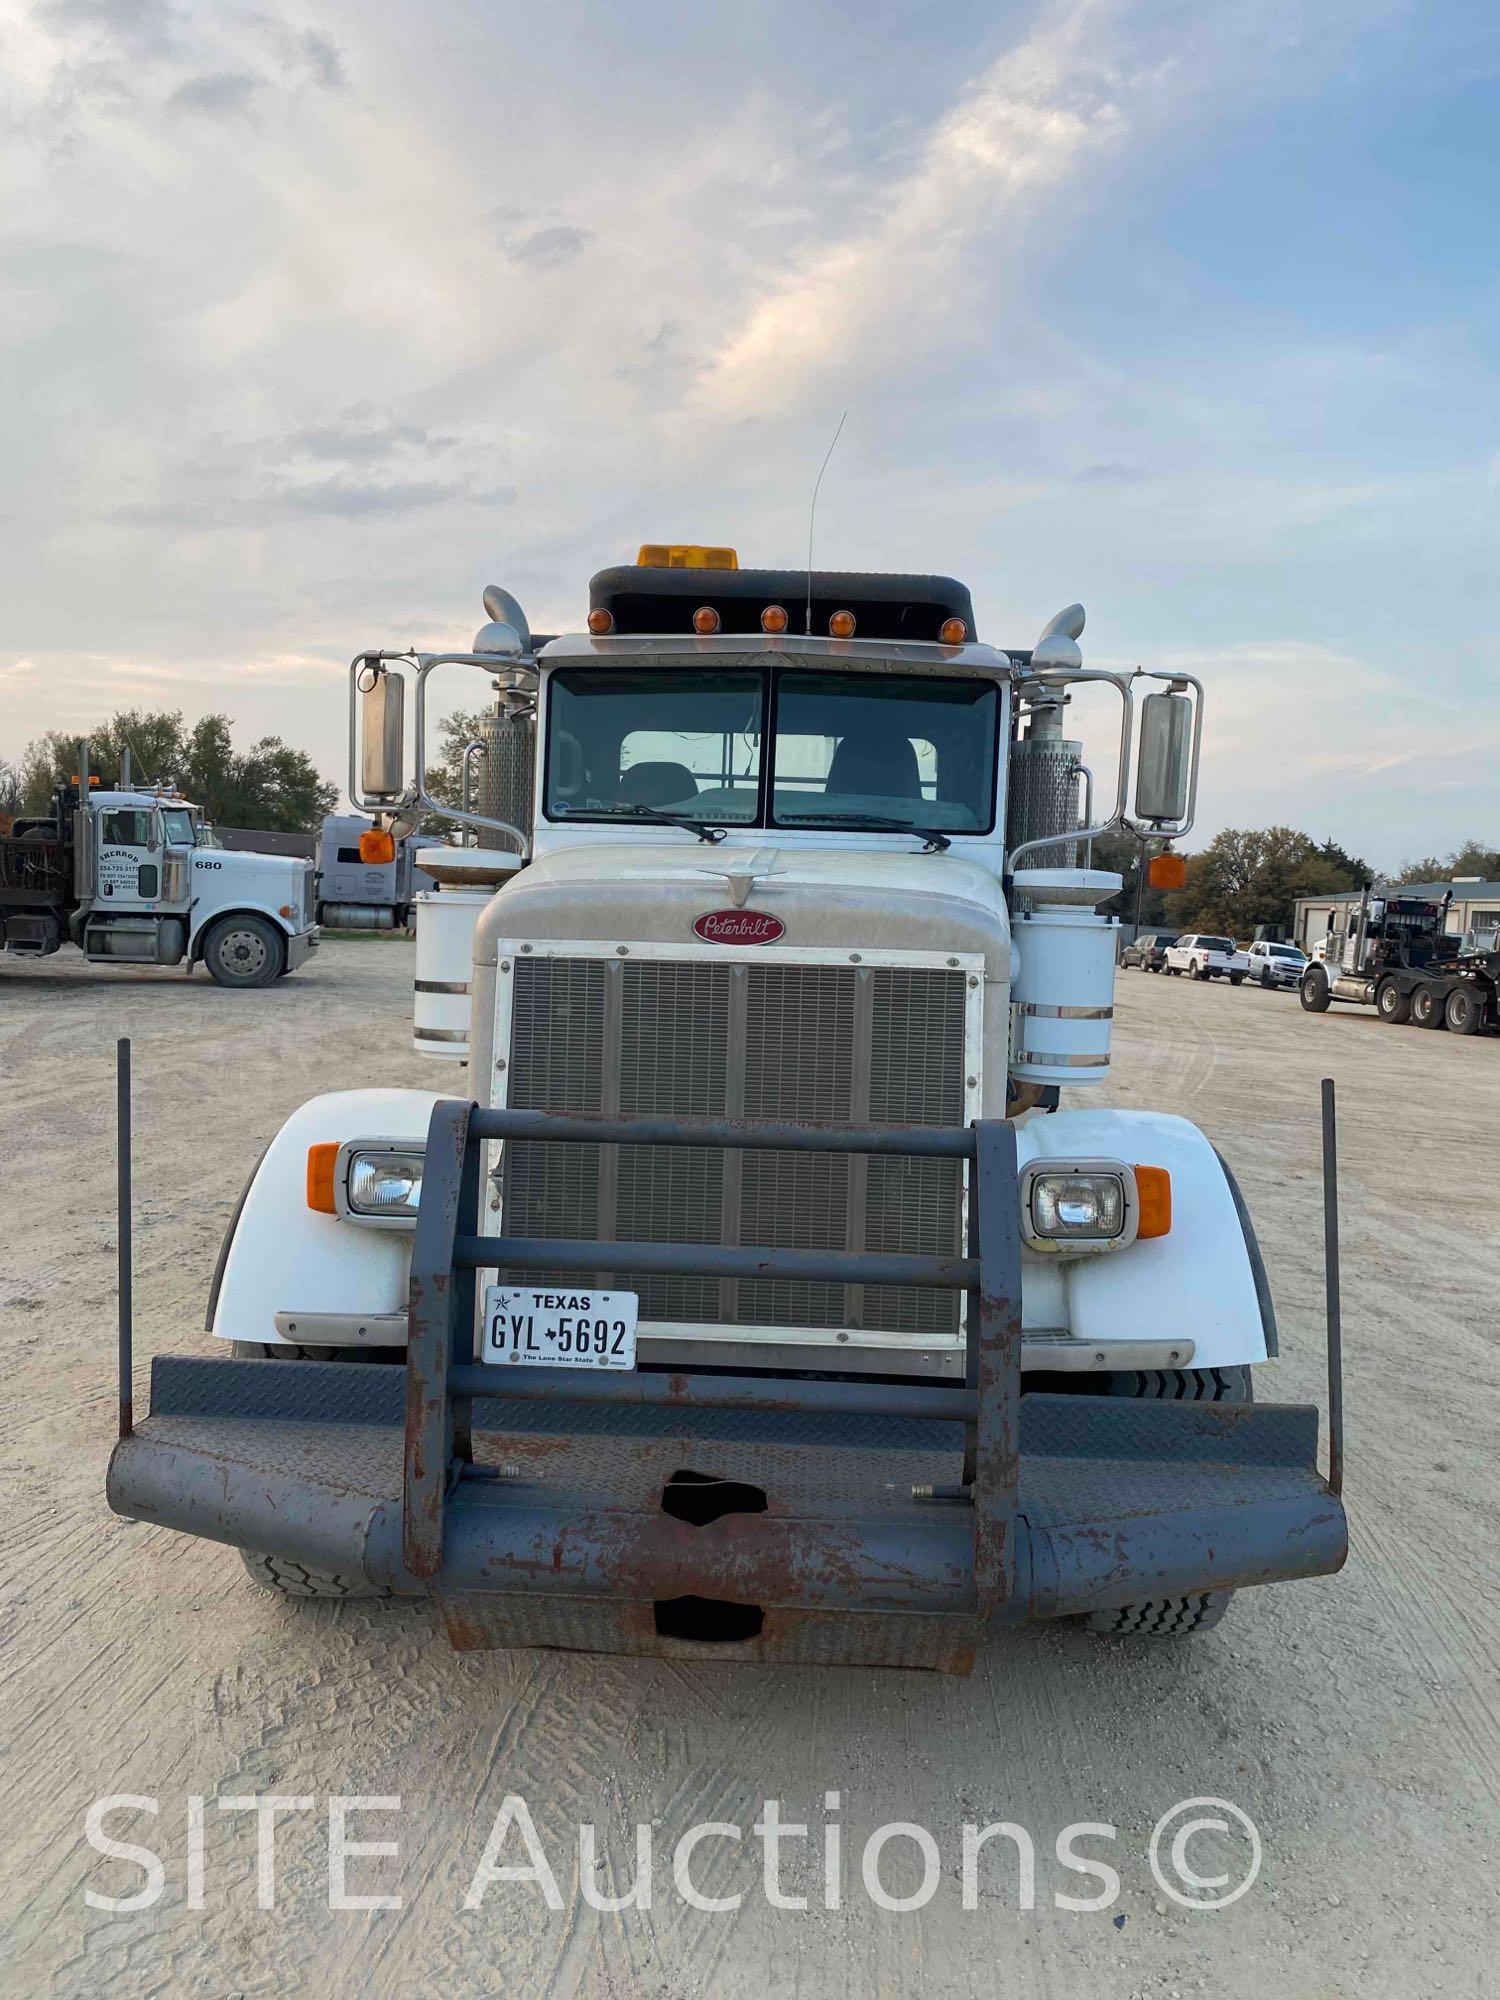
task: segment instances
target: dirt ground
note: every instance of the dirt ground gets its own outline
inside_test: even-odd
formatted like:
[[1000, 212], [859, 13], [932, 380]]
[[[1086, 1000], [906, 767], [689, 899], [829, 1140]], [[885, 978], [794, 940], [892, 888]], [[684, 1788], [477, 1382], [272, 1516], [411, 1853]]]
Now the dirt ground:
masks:
[[[175, 973], [0, 965], [0, 1292], [4, 1345], [3, 1906], [11, 1993], [138, 1995], [728, 1995], [1043, 1995], [1415, 1996], [1494, 1994], [1500, 1707], [1500, 1457], [1496, 1453], [1500, 1043], [1386, 1028], [1362, 1013], [1303, 1016], [1294, 995], [1121, 974], [1112, 1091], [1118, 1102], [1179, 1111], [1199, 1121], [1235, 1165], [1258, 1223], [1281, 1318], [1283, 1358], [1258, 1378], [1261, 1397], [1323, 1400], [1317, 1078], [1338, 1079], [1342, 1128], [1351, 1563], [1339, 1578], [1243, 1593], [1220, 1628], [1189, 1642], [1122, 1646], [1051, 1628], [992, 1637], [973, 1678], [639, 1663], [548, 1654], [454, 1656], [425, 1606], [290, 1604], [250, 1586], [232, 1551], [114, 1519], [102, 1499], [114, 1420], [113, 1038], [133, 1036], [137, 1077], [137, 1351], [207, 1352], [202, 1310], [223, 1227], [251, 1161], [287, 1112], [317, 1089], [448, 1079], [409, 1050], [410, 945], [330, 942], [307, 969], [268, 992], [230, 993]], [[1232, 1802], [1254, 1819], [1263, 1846], [1259, 1879], [1231, 1908], [1190, 1912], [1162, 1892], [1147, 1863], [1150, 1831], [1170, 1807], [1202, 1794]], [[872, 1829], [894, 1820], [929, 1828], [942, 1868], [933, 1900], [905, 1914], [876, 1907], [855, 1859]], [[559, 1887], [555, 1912], [535, 1883], [496, 1881], [475, 1911], [463, 1905], [502, 1798], [522, 1796]], [[328, 1796], [399, 1795], [400, 1810], [354, 1817], [351, 1840], [397, 1840], [396, 1857], [350, 1861], [352, 1890], [400, 1895], [399, 1910], [329, 1910]], [[84, 1900], [141, 1888], [142, 1867], [97, 1853], [84, 1832], [89, 1802], [112, 1793], [157, 1801], [111, 1817], [108, 1831], [162, 1856], [165, 1889], [153, 1908], [110, 1914]], [[598, 1825], [596, 1886], [622, 1893], [634, 1873], [633, 1825], [655, 1831], [654, 1907], [602, 1914], [582, 1896], [575, 1827]], [[961, 1828], [1017, 1821], [1037, 1845], [1036, 1907], [1025, 1910], [1009, 1842], [987, 1849], [977, 1909], [962, 1907]], [[302, 1796], [313, 1808], [278, 1820], [274, 1907], [257, 1909], [255, 1818], [213, 1802], [246, 1793]], [[782, 1881], [810, 1910], [770, 1908], [750, 1827], [768, 1797], [813, 1836], [783, 1847]], [[694, 1910], [673, 1890], [672, 1843], [696, 1821], [737, 1823], [746, 1841], [708, 1837], [692, 1863], [702, 1893], [745, 1896], [735, 1912]], [[1077, 1841], [1118, 1870], [1119, 1897], [1094, 1913], [1058, 1906], [1101, 1885], [1057, 1863], [1053, 1842], [1076, 1821], [1116, 1828]], [[897, 1838], [884, 1855], [887, 1892], [910, 1894], [921, 1875], [916, 1846]], [[841, 1824], [846, 1866], [841, 1908], [823, 1907], [823, 1840]], [[207, 1797], [201, 1896], [187, 1884], [188, 1799]], [[1208, 1834], [1190, 1851], [1201, 1872], [1242, 1866], [1240, 1845]]]

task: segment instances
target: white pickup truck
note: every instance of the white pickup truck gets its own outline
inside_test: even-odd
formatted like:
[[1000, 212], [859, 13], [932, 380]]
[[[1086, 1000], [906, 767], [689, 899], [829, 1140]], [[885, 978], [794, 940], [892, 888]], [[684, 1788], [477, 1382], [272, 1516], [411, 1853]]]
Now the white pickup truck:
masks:
[[1223, 936], [1187, 933], [1166, 950], [1164, 967], [1170, 977], [1184, 973], [1196, 980], [1225, 976], [1236, 986], [1242, 982], [1248, 970], [1248, 957], [1237, 950], [1232, 939]]

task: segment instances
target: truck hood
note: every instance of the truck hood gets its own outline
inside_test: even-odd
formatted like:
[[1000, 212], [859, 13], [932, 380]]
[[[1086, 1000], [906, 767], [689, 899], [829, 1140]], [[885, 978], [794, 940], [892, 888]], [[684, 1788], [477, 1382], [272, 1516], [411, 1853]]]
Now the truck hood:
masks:
[[859, 849], [786, 848], [760, 833], [713, 846], [636, 842], [572, 848], [530, 864], [498, 891], [480, 920], [475, 939], [475, 964], [495, 964], [502, 946], [514, 941], [566, 940], [696, 944], [693, 923], [710, 912], [741, 910], [775, 916], [785, 925], [782, 947], [947, 951], [984, 954], [987, 978], [1006, 982], [1011, 975], [1008, 914], [998, 879], [977, 864], [954, 855]]
[[304, 875], [312, 871], [314, 863], [302, 857], [267, 854], [244, 850], [198, 848], [193, 849], [193, 867], [195, 874], [208, 878], [218, 876], [220, 880], [255, 881], [265, 882], [280, 880], [289, 883], [300, 882]]

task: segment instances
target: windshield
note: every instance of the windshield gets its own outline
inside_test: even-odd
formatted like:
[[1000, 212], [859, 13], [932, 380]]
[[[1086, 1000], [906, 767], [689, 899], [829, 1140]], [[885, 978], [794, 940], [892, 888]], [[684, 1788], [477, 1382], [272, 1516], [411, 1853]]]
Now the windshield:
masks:
[[193, 814], [186, 808], [162, 807], [161, 812], [165, 841], [168, 846], [189, 847], [196, 845]]
[[689, 672], [607, 672], [571, 670], [553, 674], [549, 707], [547, 811], [557, 817], [632, 817], [641, 806], [696, 820], [753, 823], [758, 818], [764, 680], [760, 672], [704, 674]]
[[1267, 947], [1269, 955], [1279, 958], [1291, 960], [1302, 960], [1305, 956], [1299, 949], [1283, 945], [1272, 945]]
[[[554, 818], [638, 817], [642, 807], [699, 823], [863, 826], [987, 833], [993, 824], [999, 691], [993, 682], [768, 668], [718, 672], [557, 670], [550, 683], [546, 810]], [[775, 714], [767, 771], [766, 715]]]

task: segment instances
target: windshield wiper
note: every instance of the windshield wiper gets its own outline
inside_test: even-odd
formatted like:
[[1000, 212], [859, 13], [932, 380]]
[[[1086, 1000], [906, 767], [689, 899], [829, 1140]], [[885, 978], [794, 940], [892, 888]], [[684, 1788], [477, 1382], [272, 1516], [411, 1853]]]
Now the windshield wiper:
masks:
[[800, 813], [793, 815], [782, 813], [778, 815], [779, 823], [816, 822], [908, 833], [921, 838], [925, 844], [922, 851], [936, 853], [949, 850], [951, 844], [950, 837], [936, 830], [922, 827], [897, 818], [864, 813]]
[[726, 829], [691, 819], [684, 815], [638, 803], [616, 803], [607, 805], [591, 801], [587, 807], [579, 808], [564, 806], [552, 808], [567, 817], [579, 812], [602, 815], [627, 815], [675, 825], [695, 834], [699, 840], [709, 844], [716, 844], [726, 838]]

